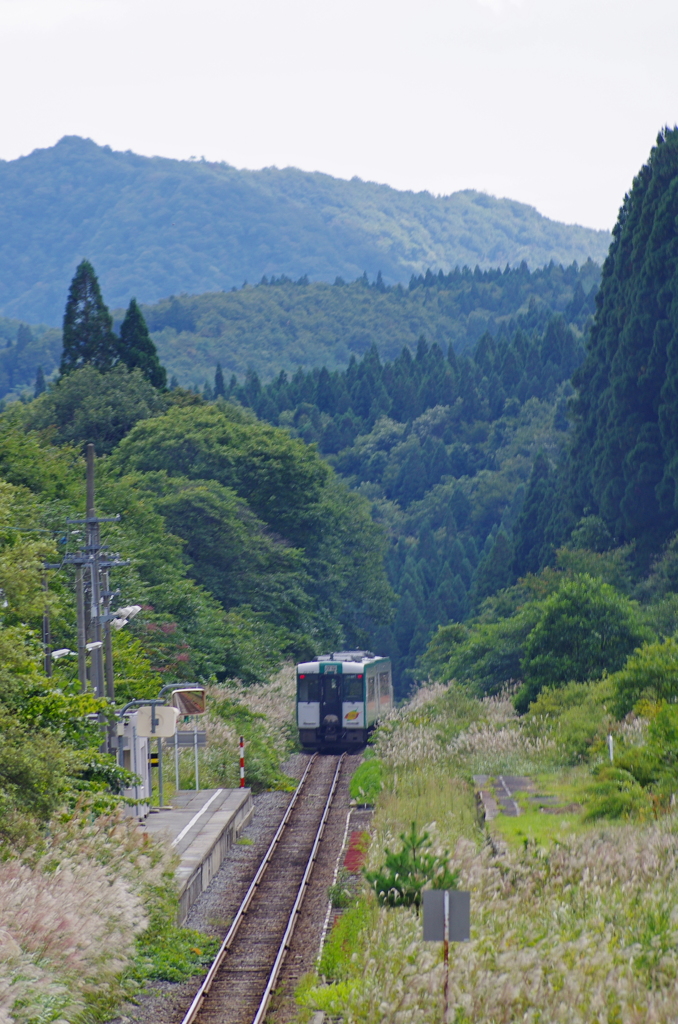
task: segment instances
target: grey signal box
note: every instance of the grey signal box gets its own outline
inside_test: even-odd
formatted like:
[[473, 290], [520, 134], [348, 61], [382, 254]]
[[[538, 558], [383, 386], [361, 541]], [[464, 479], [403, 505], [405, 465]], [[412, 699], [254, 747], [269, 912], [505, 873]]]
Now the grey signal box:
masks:
[[441, 890], [429, 889], [423, 891], [423, 941], [445, 941], [445, 900], [448, 900], [448, 933], [447, 940], [452, 941], [470, 941], [470, 892], [455, 890]]

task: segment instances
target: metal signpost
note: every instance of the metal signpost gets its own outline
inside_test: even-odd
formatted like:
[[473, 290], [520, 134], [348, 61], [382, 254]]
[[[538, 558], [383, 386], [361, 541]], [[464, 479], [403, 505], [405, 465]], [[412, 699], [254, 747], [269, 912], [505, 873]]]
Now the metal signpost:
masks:
[[455, 890], [439, 890], [431, 889], [423, 891], [423, 941], [443, 941], [444, 979], [444, 1010], [443, 1021], [447, 1021], [448, 1005], [449, 961], [449, 941], [470, 941], [470, 892]]
[[162, 739], [174, 736], [176, 729], [176, 724], [179, 713], [176, 708], [164, 706], [164, 702], [162, 698], [139, 708], [137, 712], [137, 734], [150, 739], [157, 738], [157, 756], [159, 799], [159, 807], [164, 806], [163, 776]]
[[[192, 715], [194, 719], [194, 730], [193, 734], [195, 777], [195, 791], [199, 790], [199, 777], [198, 754], [199, 740], [197, 716], [206, 713], [205, 689], [198, 687], [191, 688], [175, 688], [172, 694], [172, 705], [177, 708], [180, 713], [187, 717]], [[175, 769], [177, 786], [178, 790], [179, 769], [178, 746], [175, 739]]]

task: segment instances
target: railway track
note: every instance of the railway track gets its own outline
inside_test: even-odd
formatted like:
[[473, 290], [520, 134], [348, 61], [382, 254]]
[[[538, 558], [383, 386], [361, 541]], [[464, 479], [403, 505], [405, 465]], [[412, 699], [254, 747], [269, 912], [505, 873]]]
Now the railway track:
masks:
[[181, 1024], [262, 1024], [281, 970], [313, 868], [346, 755], [331, 757], [315, 755], [311, 757], [283, 819], [234, 919], [214, 961]]

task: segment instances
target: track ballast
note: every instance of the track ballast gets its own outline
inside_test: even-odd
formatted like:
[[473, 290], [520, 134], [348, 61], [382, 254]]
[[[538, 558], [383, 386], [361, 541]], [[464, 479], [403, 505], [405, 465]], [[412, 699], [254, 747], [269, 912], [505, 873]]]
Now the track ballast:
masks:
[[181, 1024], [259, 1024], [263, 1021], [282, 966], [318, 850], [345, 756], [322, 757], [316, 754], [311, 757], [287, 811], [206, 977]]

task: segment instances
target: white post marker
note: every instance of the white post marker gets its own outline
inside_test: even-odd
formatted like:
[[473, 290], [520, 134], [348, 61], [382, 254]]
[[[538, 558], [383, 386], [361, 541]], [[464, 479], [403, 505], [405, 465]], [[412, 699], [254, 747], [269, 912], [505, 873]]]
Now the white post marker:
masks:
[[470, 941], [470, 893], [457, 890], [437, 890], [423, 890], [423, 941], [443, 941], [444, 979], [443, 987], [444, 1007], [443, 1021], [447, 1021], [449, 981], [449, 941]]
[[178, 794], [179, 791], [179, 753], [178, 748], [179, 744], [178, 737], [178, 732], [175, 732], [174, 740], [175, 748], [175, 789]]
[[194, 749], [195, 771], [195, 791], [199, 790], [199, 778], [198, 755], [198, 741], [197, 718], [198, 717], [194, 716]]
[[239, 743], [240, 765], [240, 788], [245, 788], [245, 772], [244, 749], [244, 737], [240, 735]]
[[608, 745], [610, 762], [613, 762], [614, 758], [614, 742], [613, 735], [609, 733], [608, 738]]

